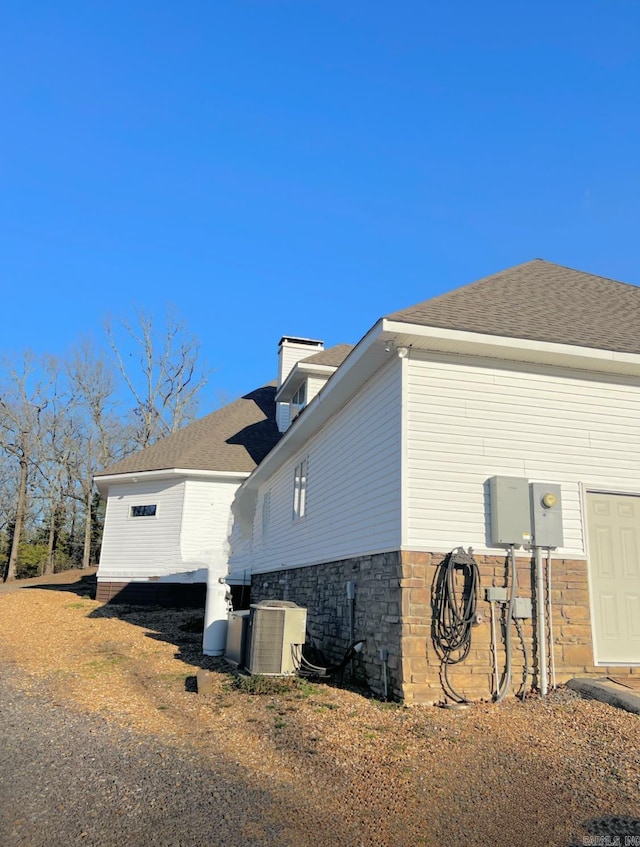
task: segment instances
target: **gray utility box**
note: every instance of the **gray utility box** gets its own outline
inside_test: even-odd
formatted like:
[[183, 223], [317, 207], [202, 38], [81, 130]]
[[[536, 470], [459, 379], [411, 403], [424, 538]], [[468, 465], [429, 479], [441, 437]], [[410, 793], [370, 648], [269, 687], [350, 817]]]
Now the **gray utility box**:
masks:
[[245, 656], [250, 610], [239, 610], [230, 612], [228, 618], [228, 622], [226, 646], [224, 657], [226, 661], [236, 666], [243, 666], [245, 663]]
[[556, 484], [542, 483], [531, 483], [531, 500], [533, 539], [534, 545], [540, 547], [561, 547], [563, 543], [563, 531], [561, 486]]
[[529, 481], [524, 478], [518, 478], [503, 476], [494, 476], [489, 479], [491, 526], [491, 542], [493, 546], [513, 545], [518, 546], [529, 544], [531, 539], [531, 513], [529, 487]]

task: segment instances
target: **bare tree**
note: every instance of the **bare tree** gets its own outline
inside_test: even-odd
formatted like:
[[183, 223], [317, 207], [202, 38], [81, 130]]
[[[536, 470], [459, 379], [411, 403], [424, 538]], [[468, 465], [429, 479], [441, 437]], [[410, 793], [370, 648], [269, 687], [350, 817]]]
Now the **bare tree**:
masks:
[[42, 417], [48, 403], [49, 376], [38, 371], [37, 363], [33, 353], [26, 351], [19, 362], [9, 360], [5, 362], [6, 376], [0, 390], [0, 448], [18, 467], [18, 485], [10, 553], [5, 574], [5, 581], [15, 579], [19, 548], [27, 506], [27, 496], [29, 475], [37, 466], [42, 435]]
[[173, 309], [168, 307], [164, 324], [161, 328], [150, 313], [138, 308], [135, 313], [135, 323], [125, 319], [115, 323], [109, 318], [105, 326], [108, 341], [115, 356], [118, 367], [134, 400], [134, 436], [136, 447], [142, 448], [169, 434], [192, 420], [197, 413], [197, 395], [207, 382], [209, 371], [199, 362], [200, 346], [198, 340], [187, 332], [185, 324], [177, 318]]
[[85, 521], [82, 567], [87, 567], [91, 560], [92, 507], [94, 491], [93, 479], [96, 473], [121, 458], [132, 449], [133, 443], [130, 430], [115, 413], [115, 400], [116, 380], [111, 366], [89, 341], [85, 340], [73, 351], [67, 367], [67, 372], [73, 396], [73, 438], [76, 448], [67, 456], [70, 475], [76, 482], [76, 496], [84, 505]]
[[53, 573], [56, 548], [56, 541], [64, 508], [64, 502], [73, 490], [71, 471], [73, 465], [72, 457], [78, 448], [77, 427], [76, 420], [71, 413], [73, 402], [68, 383], [64, 379], [64, 372], [58, 360], [50, 358], [45, 361], [45, 366], [50, 375], [49, 405], [43, 416], [44, 427], [38, 467], [43, 485], [42, 498], [45, 504], [46, 519], [48, 523], [47, 555], [44, 565], [44, 574]]

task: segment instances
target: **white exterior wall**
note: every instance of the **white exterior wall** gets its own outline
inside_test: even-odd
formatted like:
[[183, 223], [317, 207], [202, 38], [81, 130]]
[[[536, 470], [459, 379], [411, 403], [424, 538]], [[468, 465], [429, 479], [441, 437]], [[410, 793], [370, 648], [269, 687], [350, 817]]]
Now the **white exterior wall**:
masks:
[[561, 483], [565, 546], [561, 552], [575, 556], [585, 556], [582, 502], [584, 488], [640, 493], [640, 386], [630, 378], [614, 382], [610, 377], [582, 375], [556, 369], [524, 365], [500, 366], [491, 361], [456, 360], [452, 357], [430, 358], [415, 352], [408, 361], [405, 472], [407, 487], [407, 506], [404, 525], [404, 546], [413, 550], [446, 551], [457, 545], [472, 546], [478, 551], [488, 549], [489, 511], [486, 480], [493, 475], [524, 477], [532, 481]]
[[278, 402], [276, 405], [276, 422], [279, 432], [285, 432], [290, 425], [291, 419], [290, 415], [291, 411], [290, 402]]
[[323, 342], [318, 341], [308, 344], [298, 343], [286, 340], [279, 346], [278, 357], [278, 388], [280, 388], [295, 365], [301, 360], [324, 350]]
[[[141, 581], [153, 578], [176, 582], [206, 582], [206, 569], [210, 562], [220, 569], [220, 576], [227, 572], [230, 507], [239, 482], [183, 479], [114, 484], [110, 486], [107, 501], [105, 524], [98, 575], [99, 581]], [[156, 503], [157, 516], [131, 518], [131, 505], [144, 505]]]
[[181, 538], [181, 551], [183, 566], [189, 571], [199, 568], [199, 579], [206, 582], [206, 568], [213, 567], [222, 577], [227, 574], [229, 551], [229, 536], [231, 520], [231, 504], [239, 486], [238, 482], [225, 482], [198, 480], [187, 480], [185, 484], [185, 497]]
[[311, 401], [319, 392], [323, 388], [327, 381], [327, 377], [317, 377], [309, 376], [306, 381], [306, 405], [308, 405]]
[[[184, 496], [184, 481], [158, 481], [119, 484], [110, 486], [107, 501], [104, 530], [98, 574], [100, 580], [115, 580], [146, 579], [179, 572], [181, 559], [180, 536]], [[130, 516], [131, 506], [157, 504], [157, 516], [134, 518]]]
[[[395, 360], [369, 381], [322, 429], [311, 438], [303, 450], [277, 470], [270, 479], [261, 485], [256, 499], [252, 539], [241, 539], [238, 529], [234, 526], [231, 567], [236, 573], [251, 567], [254, 573], [296, 567], [398, 548], [400, 543], [401, 419], [400, 360]], [[308, 458], [308, 478], [305, 517], [293, 519], [294, 467], [304, 458]], [[262, 538], [262, 503], [268, 493], [270, 500], [267, 539]]]

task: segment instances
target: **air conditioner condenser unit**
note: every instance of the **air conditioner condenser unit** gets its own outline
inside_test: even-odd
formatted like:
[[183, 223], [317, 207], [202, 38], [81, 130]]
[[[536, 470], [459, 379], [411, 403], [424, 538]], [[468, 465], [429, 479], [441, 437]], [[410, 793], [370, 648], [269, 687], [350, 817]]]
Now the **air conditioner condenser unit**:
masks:
[[294, 658], [294, 645], [303, 645], [306, 639], [306, 627], [307, 609], [289, 601], [268, 600], [251, 605], [245, 665], [250, 674], [271, 675], [292, 675], [298, 670]]

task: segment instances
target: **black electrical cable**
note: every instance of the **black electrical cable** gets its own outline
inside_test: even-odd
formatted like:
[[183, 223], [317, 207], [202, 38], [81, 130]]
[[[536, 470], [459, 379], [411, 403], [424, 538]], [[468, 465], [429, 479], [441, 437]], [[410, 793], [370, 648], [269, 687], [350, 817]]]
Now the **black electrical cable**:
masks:
[[466, 698], [459, 694], [450, 683], [448, 672], [449, 666], [460, 662], [467, 658], [471, 647], [471, 628], [477, 620], [477, 599], [480, 579], [477, 565], [471, 551], [465, 552], [461, 546], [448, 553], [440, 567], [434, 587], [433, 605], [434, 609], [432, 636], [435, 649], [441, 661], [441, 676], [448, 692], [459, 702], [466, 702]]
[[324, 667], [316, 665], [307, 660], [303, 653], [302, 648], [294, 652], [294, 645], [292, 645], [292, 656], [299, 676], [314, 678], [325, 678], [342, 673], [346, 666], [361, 650], [364, 643], [364, 639], [354, 642], [350, 645], [340, 663]]
[[529, 674], [529, 662], [525, 639], [520, 620], [514, 617], [514, 623], [520, 639], [524, 657], [523, 680], [521, 692], [521, 699], [525, 701], [526, 697], [527, 686]]

